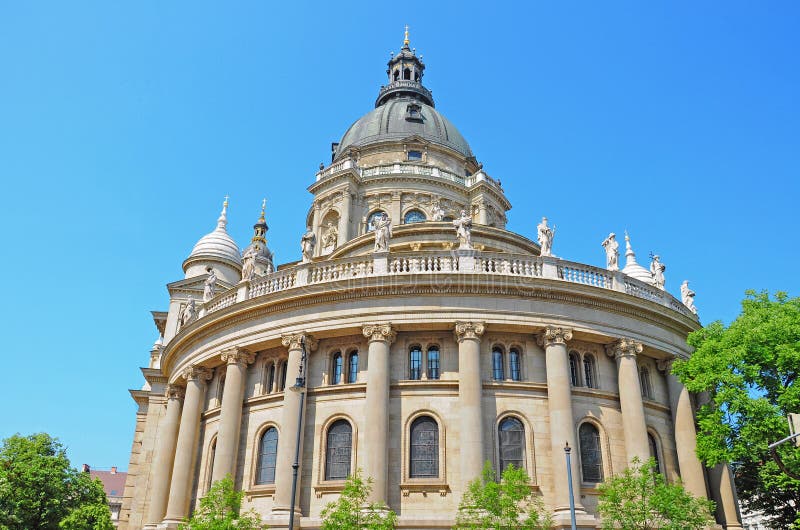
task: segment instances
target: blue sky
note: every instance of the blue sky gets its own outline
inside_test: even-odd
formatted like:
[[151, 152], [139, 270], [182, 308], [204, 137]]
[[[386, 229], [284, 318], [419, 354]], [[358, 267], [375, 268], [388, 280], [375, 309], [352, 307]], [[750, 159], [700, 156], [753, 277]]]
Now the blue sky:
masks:
[[320, 162], [329, 160], [329, 149], [351, 123], [372, 108], [390, 52], [400, 49], [404, 24], [411, 25], [411, 41], [428, 65], [425, 80], [442, 112], [458, 127], [489, 174], [501, 180], [510, 200], [509, 229], [531, 237], [542, 214], [559, 226], [553, 252], [568, 259], [603, 266], [602, 239], [611, 231], [629, 230], [641, 264], [655, 250], [667, 266], [667, 289], [677, 295], [680, 281], [690, 278], [704, 322], [734, 319], [745, 289], [799, 292], [797, 219], [800, 164], [800, 4], [793, 2], [446, 2], [364, 3], [140, 2], [0, 2], [0, 176], [5, 224], [1, 253], [7, 295], [0, 311], [5, 373], [0, 398], [0, 437], [46, 430], [66, 443], [73, 464], [127, 468], [136, 410], [126, 390], [142, 386], [141, 367], [157, 334], [148, 311], [167, 309], [166, 283], [182, 278], [181, 264], [198, 238], [213, 229], [224, 194], [231, 194], [229, 230], [241, 247], [249, 240], [262, 197], [268, 198], [269, 243], [279, 263], [299, 259], [298, 243], [311, 197], [305, 189]]

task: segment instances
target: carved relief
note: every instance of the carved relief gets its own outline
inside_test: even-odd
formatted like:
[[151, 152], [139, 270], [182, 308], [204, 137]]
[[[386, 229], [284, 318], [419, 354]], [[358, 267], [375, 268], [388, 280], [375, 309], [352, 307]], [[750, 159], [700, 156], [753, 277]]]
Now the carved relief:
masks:
[[391, 323], [385, 323], [381, 324], [367, 324], [363, 325], [362, 330], [363, 335], [371, 342], [376, 341], [388, 342], [389, 344], [393, 343], [396, 338], [396, 333], [392, 328]]
[[485, 324], [481, 322], [471, 322], [457, 321], [455, 324], [454, 333], [457, 341], [460, 342], [466, 339], [480, 339], [485, 330]]
[[542, 333], [537, 336], [537, 343], [541, 346], [546, 347], [557, 344], [566, 344], [566, 342], [572, 339], [572, 329], [553, 326], [547, 326]]
[[643, 344], [630, 338], [621, 338], [610, 344], [606, 345], [606, 353], [611, 357], [617, 358], [624, 357], [635, 357], [643, 351]]
[[254, 354], [243, 348], [236, 347], [226, 350], [221, 353], [221, 360], [227, 364], [235, 364], [244, 363], [245, 365], [253, 363], [255, 358]]
[[297, 350], [301, 349], [301, 344], [304, 339], [307, 352], [316, 350], [318, 343], [312, 336], [301, 332], [302, 333], [288, 334], [283, 334], [281, 340], [282, 344], [290, 350]]
[[201, 381], [207, 381], [211, 379], [213, 374], [212, 370], [199, 366], [191, 366], [183, 370], [182, 377], [188, 381], [196, 380]]

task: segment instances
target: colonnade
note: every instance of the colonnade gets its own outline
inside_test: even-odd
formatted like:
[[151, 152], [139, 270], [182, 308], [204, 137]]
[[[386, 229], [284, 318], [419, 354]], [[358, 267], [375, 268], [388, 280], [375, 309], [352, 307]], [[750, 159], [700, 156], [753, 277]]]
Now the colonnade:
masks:
[[[173, 384], [168, 386], [166, 412], [160, 424], [152, 473], [151, 496], [145, 528], [176, 525], [188, 514], [206, 386], [211, 374], [210, 369], [194, 366], [183, 371], [186, 388]], [[365, 324], [361, 329], [368, 342], [368, 368], [365, 401], [365, 442], [369, 450], [363, 452], [365, 474], [374, 480], [370, 501], [387, 501], [389, 494], [388, 434], [389, 430], [390, 347], [397, 334], [391, 323]], [[564, 451], [565, 444], [577, 449], [577, 428], [574, 416], [567, 343], [572, 337], [572, 329], [548, 325], [536, 338], [545, 351], [550, 433], [550, 454], [554, 485], [552, 502], [557, 519], [569, 511], [568, 482]], [[482, 405], [482, 378], [480, 363], [481, 340], [485, 327], [484, 323], [458, 321], [454, 327], [459, 359], [458, 384], [461, 478], [464, 485], [481, 474], [485, 453]], [[616, 360], [621, 414], [627, 460], [650, 457], [637, 360], [643, 349], [643, 344], [629, 338], [621, 338], [606, 346], [606, 353]], [[211, 480], [219, 480], [236, 469], [247, 367], [254, 359], [253, 353], [236, 347], [222, 351], [221, 358], [226, 364], [226, 379], [220, 412], [220, 423]], [[695, 430], [692, 406], [686, 388], [666, 369], [680, 474], [685, 487], [695, 496], [706, 496], [703, 468], [695, 454]], [[298, 423], [302, 400], [299, 393], [286, 391], [284, 395], [275, 479], [273, 516], [287, 515], [291, 505], [291, 488], [296, 432], [300, 431], [301, 447], [303, 425]], [[316, 341], [306, 333], [295, 333], [282, 336], [282, 345], [288, 349], [287, 388], [302, 374], [302, 349], [304, 342], [308, 353], [316, 348]], [[580, 503], [580, 474], [574, 465], [571, 477], [578, 515], [587, 513]], [[726, 499], [734, 494], [729, 480], [718, 480]], [[725, 512], [726, 518], [733, 517], [730, 527], [735, 528], [736, 516]], [[296, 515], [300, 515], [299, 502], [295, 502]]]

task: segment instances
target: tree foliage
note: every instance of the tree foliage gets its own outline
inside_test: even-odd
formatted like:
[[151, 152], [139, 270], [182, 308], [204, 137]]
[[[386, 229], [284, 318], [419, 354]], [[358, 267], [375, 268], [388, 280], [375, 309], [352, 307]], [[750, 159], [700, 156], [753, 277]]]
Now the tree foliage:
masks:
[[496, 475], [489, 462], [485, 462], [481, 477], [471, 482], [460, 503], [455, 528], [459, 530], [537, 530], [551, 528], [552, 521], [544, 509], [541, 499], [532, 492], [529, 478], [525, 469], [509, 465], [502, 473], [500, 483], [495, 480]]
[[362, 479], [361, 469], [357, 469], [347, 480], [340, 496], [336, 501], [327, 504], [321, 512], [322, 520], [322, 530], [389, 530], [394, 529], [397, 517], [394, 511], [388, 510], [384, 503], [366, 503], [372, 488], [372, 478]]
[[57, 440], [44, 433], [26, 436], [14, 435], [4, 440], [0, 446], [0, 530], [56, 530], [60, 528], [68, 530], [108, 530], [112, 528], [107, 500], [101, 482], [71, 467], [64, 448]]
[[631, 465], [620, 475], [612, 477], [599, 486], [600, 496], [598, 510], [602, 517], [604, 530], [620, 529], [625, 530], [649, 530], [653, 529], [676, 530], [702, 530], [713, 524], [712, 511], [715, 503], [706, 499], [693, 497], [679, 484], [667, 484], [663, 475], [657, 472], [657, 468], [653, 457], [643, 464], [638, 458], [634, 458]]
[[[800, 372], [800, 298], [790, 298], [780, 291], [772, 298], [765, 292], [747, 291], [739, 316], [726, 328], [719, 320], [689, 335], [688, 342], [696, 349], [689, 360], [675, 363], [674, 372], [691, 392], [708, 394], [710, 400], [698, 410], [699, 427], [697, 448], [698, 456], [709, 466], [725, 461], [732, 462], [737, 489], [746, 509], [763, 511], [777, 527], [788, 528], [794, 523], [800, 528], [800, 482], [782, 473], [768, 453], [768, 445], [789, 435], [786, 417], [789, 412], [800, 412], [800, 385], [794, 384]], [[800, 459], [797, 448], [789, 443], [778, 448], [781, 458], [791, 473], [800, 474]]]
[[200, 500], [199, 506], [190, 519], [180, 526], [180, 530], [260, 530], [266, 528], [255, 511], [251, 510], [241, 514], [241, 504], [244, 493], [235, 489], [233, 480], [230, 474], [224, 478], [214, 483], [205, 497]]

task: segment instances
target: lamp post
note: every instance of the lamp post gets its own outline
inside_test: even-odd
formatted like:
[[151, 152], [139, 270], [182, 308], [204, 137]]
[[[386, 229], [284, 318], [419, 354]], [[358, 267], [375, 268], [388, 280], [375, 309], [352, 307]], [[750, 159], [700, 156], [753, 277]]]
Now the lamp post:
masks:
[[571, 449], [567, 441], [564, 448], [566, 459], [566, 465], [568, 484], [570, 509], [571, 523], [571, 529], [576, 530], [576, 521], [574, 497], [571, 466]]
[[296, 492], [298, 476], [301, 437], [304, 408], [304, 400], [306, 388], [305, 366], [306, 362], [306, 358], [305, 337], [301, 337], [301, 356], [298, 376], [294, 385], [289, 390], [300, 393], [300, 400], [298, 416], [298, 424], [296, 436], [295, 456], [292, 467], [293, 473], [289, 519], [289, 530], [294, 530], [294, 522], [296, 499]]

